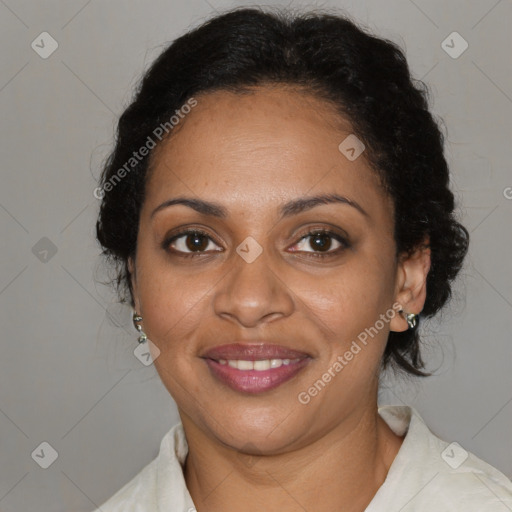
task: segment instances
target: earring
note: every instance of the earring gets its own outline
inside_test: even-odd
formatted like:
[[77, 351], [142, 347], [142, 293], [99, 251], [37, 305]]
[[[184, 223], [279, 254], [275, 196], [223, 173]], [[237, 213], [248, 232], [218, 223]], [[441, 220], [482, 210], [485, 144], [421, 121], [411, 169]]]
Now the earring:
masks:
[[147, 339], [147, 335], [142, 331], [142, 327], [139, 323], [142, 321], [142, 317], [140, 316], [135, 312], [134, 311], [133, 318], [133, 324], [135, 328], [140, 334], [138, 341], [140, 343], [144, 343]]
[[419, 316], [418, 314], [410, 313], [406, 313], [404, 310], [400, 310], [400, 313], [402, 313], [406, 320], [408, 324], [409, 329], [414, 329], [417, 325], [419, 320]]

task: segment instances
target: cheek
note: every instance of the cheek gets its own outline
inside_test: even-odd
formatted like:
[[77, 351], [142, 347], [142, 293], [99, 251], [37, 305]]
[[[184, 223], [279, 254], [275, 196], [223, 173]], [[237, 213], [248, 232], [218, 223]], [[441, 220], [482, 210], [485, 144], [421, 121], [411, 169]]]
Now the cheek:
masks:
[[[211, 280], [206, 276], [200, 273], [183, 275], [179, 268], [171, 266], [164, 256], [153, 250], [148, 249], [141, 241], [138, 257], [138, 266], [137, 291], [140, 298], [144, 329], [149, 338], [163, 351], [171, 350], [173, 340], [182, 342], [187, 340], [193, 330], [197, 328], [197, 318], [201, 316], [203, 308], [207, 301], [209, 287], [204, 283]], [[187, 343], [180, 343], [180, 347], [187, 347]]]
[[164, 385], [176, 401], [181, 404], [190, 402], [192, 396], [200, 395], [201, 391], [199, 381], [191, 377], [198, 370], [193, 367], [197, 363], [196, 354], [197, 346], [195, 342], [202, 321], [205, 317], [204, 307], [207, 302], [204, 285], [205, 276], [189, 278], [181, 277], [168, 269], [159, 269], [152, 266], [152, 272], [140, 289], [141, 299], [144, 306], [144, 324], [148, 337], [158, 348], [159, 354], [154, 360], [155, 367]]
[[322, 391], [322, 399], [315, 402], [318, 410], [343, 408], [356, 397], [371, 393], [378, 373], [389, 332], [389, 321], [380, 321], [380, 315], [385, 313], [389, 307], [386, 301], [387, 291], [382, 285], [382, 281], [371, 281], [367, 287], [360, 284], [369, 277], [368, 273], [358, 276], [352, 273], [348, 276], [340, 276], [337, 280], [332, 279], [323, 291], [318, 286], [314, 294], [304, 288], [302, 297], [309, 317], [307, 321], [316, 324], [324, 336], [322, 353], [313, 377], [302, 391], [316, 390], [318, 380], [328, 384], [326, 391]]
[[185, 349], [190, 345], [186, 343], [198, 326], [198, 320], [203, 316], [202, 309], [207, 299], [204, 295], [204, 292], [197, 279], [187, 279], [187, 285], [183, 286], [183, 280], [174, 279], [166, 279], [162, 276], [157, 280], [149, 281], [141, 292], [142, 299], [144, 306], [144, 322], [148, 329], [146, 333], [161, 349], [172, 350], [173, 341], [179, 342], [181, 348]]
[[390, 308], [393, 296], [393, 282], [390, 278], [389, 260], [355, 256], [347, 265], [342, 265], [327, 276], [316, 278], [310, 276], [304, 277], [293, 285], [294, 291], [303, 303], [307, 305], [306, 311], [310, 311], [313, 318], [317, 318], [319, 323], [323, 324], [332, 337], [336, 338], [341, 342], [347, 342], [356, 337], [360, 332], [374, 324], [378, 318]]

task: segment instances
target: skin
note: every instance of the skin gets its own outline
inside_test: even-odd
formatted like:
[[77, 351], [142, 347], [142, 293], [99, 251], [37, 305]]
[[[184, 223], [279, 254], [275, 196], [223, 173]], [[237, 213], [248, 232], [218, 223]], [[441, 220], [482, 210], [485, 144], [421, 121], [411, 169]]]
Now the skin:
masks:
[[[143, 329], [160, 353], [154, 363], [163, 382], [177, 404], [190, 448], [183, 473], [198, 512], [279, 510], [284, 511], [337, 511], [363, 511], [384, 481], [403, 439], [395, 435], [377, 413], [378, 376], [389, 331], [406, 331], [407, 323], [399, 313], [307, 404], [299, 403], [297, 395], [311, 387], [349, 348], [353, 340], [397, 302], [408, 312], [420, 313], [424, 305], [430, 260], [429, 248], [419, 248], [413, 255], [397, 257], [393, 235], [394, 207], [363, 155], [351, 162], [337, 148], [352, 131], [349, 122], [336, 115], [329, 104], [308, 94], [283, 86], [265, 86], [241, 96], [221, 90], [196, 96], [198, 104], [155, 151], [140, 220], [136, 258], [129, 261], [136, 310], [143, 316]], [[208, 348], [236, 341], [264, 340], [310, 353], [312, 361], [298, 375], [275, 389], [254, 396], [235, 391], [216, 379], [200, 356]], [[336, 193], [360, 204], [366, 214], [345, 203], [324, 204], [282, 219], [278, 210], [285, 202], [313, 195]], [[204, 215], [185, 205], [172, 205], [150, 216], [162, 202], [180, 195], [219, 203], [228, 211], [225, 219]], [[340, 243], [333, 238], [325, 252], [308, 237], [300, 241], [310, 228], [324, 228], [348, 235], [350, 246], [339, 251]], [[186, 235], [163, 249], [165, 238], [187, 226], [208, 232], [198, 256]], [[262, 254], [249, 264], [235, 250], [250, 235], [262, 247]], [[197, 255], [184, 259], [179, 250]], [[332, 254], [324, 259], [311, 254]]]

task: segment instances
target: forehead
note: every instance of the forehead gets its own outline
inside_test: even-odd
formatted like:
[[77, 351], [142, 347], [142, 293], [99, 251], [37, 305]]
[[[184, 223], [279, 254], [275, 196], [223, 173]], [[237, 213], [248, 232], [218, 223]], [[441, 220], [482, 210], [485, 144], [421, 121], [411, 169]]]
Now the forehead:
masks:
[[153, 153], [145, 200], [152, 204], [178, 194], [195, 195], [208, 199], [236, 204], [267, 204], [271, 200], [286, 200], [310, 193], [340, 193], [360, 202], [386, 201], [377, 177], [364, 158], [364, 154], [350, 162], [339, 149], [340, 143], [353, 132], [350, 123], [336, 112], [331, 104], [304, 91], [276, 86], [256, 88], [244, 94], [221, 91], [210, 92], [196, 96], [197, 104], [173, 130], [169, 139], [164, 141]]

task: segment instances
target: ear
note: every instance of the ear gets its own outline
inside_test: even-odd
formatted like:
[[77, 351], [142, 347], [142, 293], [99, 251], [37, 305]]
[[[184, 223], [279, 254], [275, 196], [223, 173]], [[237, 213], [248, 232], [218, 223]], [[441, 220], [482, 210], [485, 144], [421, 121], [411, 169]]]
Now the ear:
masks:
[[137, 287], [136, 268], [134, 259], [131, 255], [128, 259], [128, 268], [130, 275], [130, 282], [131, 282], [133, 298], [135, 303], [135, 310], [141, 315], [140, 304], [138, 298]]
[[[397, 268], [395, 302], [399, 303], [404, 312], [417, 314], [422, 311], [426, 298], [426, 280], [431, 264], [431, 252], [428, 237], [423, 243], [414, 250], [412, 254], [401, 254]], [[397, 332], [407, 331], [408, 327], [407, 321], [401, 314], [397, 314], [390, 320], [390, 330]]]

